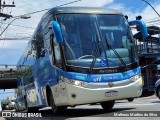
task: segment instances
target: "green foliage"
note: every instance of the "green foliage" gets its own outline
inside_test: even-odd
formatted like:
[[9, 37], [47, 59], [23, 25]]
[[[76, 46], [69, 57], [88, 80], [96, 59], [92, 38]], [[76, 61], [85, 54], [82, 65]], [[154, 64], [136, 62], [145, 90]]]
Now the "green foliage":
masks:
[[22, 70], [18, 70], [17, 73], [18, 77], [24, 76], [23, 75], [31, 72], [31, 67], [27, 67], [26, 69]]

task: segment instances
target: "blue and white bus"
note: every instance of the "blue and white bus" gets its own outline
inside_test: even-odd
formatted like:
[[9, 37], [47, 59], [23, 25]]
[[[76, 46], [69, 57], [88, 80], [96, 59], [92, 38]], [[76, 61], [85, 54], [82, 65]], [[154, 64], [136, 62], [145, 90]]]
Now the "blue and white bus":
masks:
[[[137, 52], [135, 48], [134, 41], [128, 22], [122, 14], [116, 10], [104, 8], [76, 7], [57, 7], [48, 11], [42, 18], [31, 40], [30, 40], [24, 53], [20, 59], [17, 65], [19, 75], [18, 82], [18, 103], [19, 110], [23, 108], [29, 110], [32, 108], [37, 108], [51, 106], [54, 113], [65, 109], [69, 106], [73, 106], [85, 104], [100, 103], [103, 108], [107, 110], [112, 108], [114, 106], [115, 100], [139, 97], [142, 92], [142, 80], [140, 68], [138, 62]], [[139, 20], [140, 25], [142, 25]]]

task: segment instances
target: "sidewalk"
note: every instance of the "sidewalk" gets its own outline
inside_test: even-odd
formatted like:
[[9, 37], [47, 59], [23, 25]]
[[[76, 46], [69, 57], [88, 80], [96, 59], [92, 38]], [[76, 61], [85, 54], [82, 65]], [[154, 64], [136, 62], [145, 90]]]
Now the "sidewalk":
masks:
[[0, 120], [7, 120], [4, 118], [0, 117]]
[[5, 118], [1, 117], [2, 115], [2, 111], [0, 109], [0, 120], [7, 120]]

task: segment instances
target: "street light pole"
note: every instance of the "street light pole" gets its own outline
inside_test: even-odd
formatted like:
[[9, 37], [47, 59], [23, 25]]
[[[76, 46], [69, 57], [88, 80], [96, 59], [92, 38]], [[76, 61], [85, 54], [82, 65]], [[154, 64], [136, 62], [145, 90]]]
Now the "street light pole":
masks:
[[32, 17], [28, 15], [22, 15], [20, 16], [15, 18], [11, 21], [10, 22], [0, 34], [0, 37], [2, 35], [11, 24], [12, 22], [18, 19], [28, 19]]
[[156, 12], [159, 17], [160, 17], [160, 15], [149, 2], [145, 0], [141, 0], [145, 2], [149, 5], [150, 5], [151, 8]]

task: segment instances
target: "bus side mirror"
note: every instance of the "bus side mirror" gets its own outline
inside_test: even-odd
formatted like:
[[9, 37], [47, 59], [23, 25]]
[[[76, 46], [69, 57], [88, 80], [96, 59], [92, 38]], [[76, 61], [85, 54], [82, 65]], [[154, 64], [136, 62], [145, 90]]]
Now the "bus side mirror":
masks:
[[57, 42], [58, 43], [63, 43], [63, 41], [61, 29], [59, 23], [56, 21], [52, 21], [51, 23], [54, 31]]
[[139, 20], [133, 20], [135, 21], [130, 21], [129, 24], [131, 26], [135, 25], [139, 25], [140, 29], [140, 30], [142, 34], [143, 39], [146, 39], [148, 36], [148, 30], [145, 23], [143, 21]]

